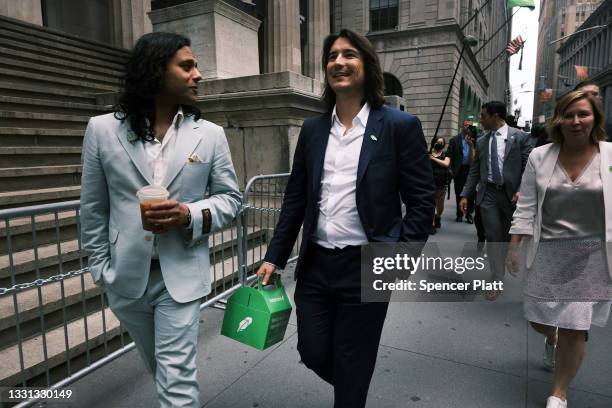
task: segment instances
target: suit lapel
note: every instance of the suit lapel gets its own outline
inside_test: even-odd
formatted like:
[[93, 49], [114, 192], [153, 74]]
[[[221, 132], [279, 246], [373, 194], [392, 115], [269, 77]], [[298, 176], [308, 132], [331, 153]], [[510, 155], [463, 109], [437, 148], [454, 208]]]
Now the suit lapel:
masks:
[[507, 140], [505, 144], [504, 157], [504, 161], [513, 144], [515, 141], [516, 137], [516, 133], [513, 128], [508, 127], [508, 131], [507, 136]]
[[313, 174], [312, 180], [313, 184], [313, 189], [316, 197], [320, 189], [322, 173], [326, 149], [328, 143], [331, 126], [331, 113], [323, 115], [316, 128], [314, 131], [313, 150], [312, 154], [314, 159]]
[[136, 137], [126, 120], [124, 121], [117, 135], [119, 141], [125, 150], [135, 166], [145, 180], [150, 184], [152, 184], [152, 172], [148, 164], [145, 149], [142, 141], [138, 139], [133, 142], [128, 141], [128, 134], [133, 134], [132, 137]]
[[375, 151], [381, 137], [380, 130], [384, 113], [382, 108], [380, 109], [372, 109], [370, 112], [364, 135], [358, 164], [356, 185], [359, 185], [365, 173], [369, 162]]
[[167, 170], [163, 181], [162, 186], [166, 188], [170, 185], [187, 162], [189, 157], [201, 142], [202, 138], [195, 130], [200, 126], [196, 123], [186, 117], [183, 124], [179, 128], [175, 136], [177, 138], [175, 141], [175, 149], [173, 157], [168, 163]]

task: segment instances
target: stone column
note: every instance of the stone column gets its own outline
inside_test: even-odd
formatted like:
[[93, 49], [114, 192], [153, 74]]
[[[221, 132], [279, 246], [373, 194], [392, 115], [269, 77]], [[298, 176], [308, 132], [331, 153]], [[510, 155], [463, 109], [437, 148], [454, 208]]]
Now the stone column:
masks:
[[139, 38], [144, 34], [152, 32], [152, 25], [148, 14], [151, 10], [151, 5], [149, 0], [114, 0], [111, 2], [113, 17], [112, 37], [114, 45], [127, 49], [131, 49]]
[[40, 0], [23, 0], [19, 1], [11, 0], [0, 0], [0, 15], [13, 18], [30, 23], [42, 26], [43, 24], [42, 13], [42, 9]]
[[305, 75], [310, 77], [322, 83], [324, 77], [321, 65], [321, 51], [324, 39], [329, 34], [330, 28], [330, 13], [328, 0], [309, 0], [308, 5], [308, 39], [305, 54]]
[[301, 59], [299, 17], [299, 0], [268, 0], [267, 5], [266, 50], [265, 63], [265, 69], [266, 73], [277, 72], [290, 71], [301, 74]]

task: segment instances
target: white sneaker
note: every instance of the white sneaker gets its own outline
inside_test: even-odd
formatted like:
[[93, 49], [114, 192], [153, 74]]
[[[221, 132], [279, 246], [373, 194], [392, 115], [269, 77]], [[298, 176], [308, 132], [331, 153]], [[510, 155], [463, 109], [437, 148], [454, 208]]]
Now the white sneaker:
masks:
[[548, 396], [546, 408], [567, 408], [567, 400], [564, 401], [554, 396], [550, 396], [549, 398]]
[[549, 345], [545, 336], [544, 343], [545, 343], [543, 357], [543, 363], [546, 368], [552, 371], [555, 367], [555, 359], [556, 345]]

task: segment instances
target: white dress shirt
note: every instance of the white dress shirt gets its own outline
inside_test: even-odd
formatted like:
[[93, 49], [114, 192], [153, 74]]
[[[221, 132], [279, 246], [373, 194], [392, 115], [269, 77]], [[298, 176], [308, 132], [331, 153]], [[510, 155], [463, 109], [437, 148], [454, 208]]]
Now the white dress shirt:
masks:
[[[161, 142], [156, 138], [150, 142], [143, 142], [144, 149], [146, 153], [147, 163], [152, 170], [153, 178], [153, 184], [161, 186], [165, 176], [168, 167], [169, 161], [173, 159], [178, 131], [184, 119], [183, 109], [179, 106], [178, 110], [166, 132]], [[155, 235], [152, 259], [158, 259], [157, 242]], [[191, 225], [187, 228], [192, 228]]]
[[317, 227], [311, 238], [316, 243], [327, 248], [341, 248], [367, 244], [368, 240], [360, 220], [356, 204], [356, 192], [357, 170], [365, 131], [370, 111], [370, 106], [366, 102], [352, 122], [352, 127], [347, 131], [337, 116], [335, 106], [332, 115], [332, 124], [326, 150], [321, 180], [321, 191], [318, 203], [319, 213]]
[[[508, 131], [508, 127], [509, 126], [505, 125], [495, 131], [491, 131], [491, 137], [489, 140], [489, 162], [491, 158], [491, 138], [496, 136], [496, 141], [498, 157], [498, 166], [503, 179], [503, 164], [504, 160], [505, 148], [507, 141]], [[492, 163], [489, 163], [488, 170], [488, 176], [487, 178], [488, 182], [493, 182], [492, 172], [491, 167]]]

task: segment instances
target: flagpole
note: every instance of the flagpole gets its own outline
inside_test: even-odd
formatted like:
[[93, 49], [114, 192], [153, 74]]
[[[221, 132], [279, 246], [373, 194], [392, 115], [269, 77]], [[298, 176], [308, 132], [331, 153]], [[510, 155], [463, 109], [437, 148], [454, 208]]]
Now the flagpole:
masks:
[[437, 125], [434, 135], [434, 141], [437, 137], [438, 133], [445, 111], [453, 86], [454, 81], [456, 77], [466, 46], [468, 45], [471, 47], [477, 45], [478, 41], [474, 36], [466, 35], [463, 39], [463, 44], [460, 53], [459, 59], [456, 66], [446, 97], [439, 119]]
[[498, 34], [509, 22], [512, 18], [520, 9], [521, 8], [517, 8], [513, 13], [498, 29], [479, 49], [474, 53], [475, 56], [478, 55], [481, 50]]
[[497, 59], [500, 56], [504, 53], [506, 52], [504, 48], [500, 53], [496, 55], [486, 67], [482, 70], [483, 72], [484, 73]]
[[[461, 28], [461, 31], [463, 31], [471, 22], [478, 14], [490, 1], [491, 0], [486, 0], [480, 8], [476, 10], [476, 11]], [[468, 13], [469, 16], [469, 12], [472, 10], [469, 10]]]
[[595, 29], [605, 28], [608, 26], [602, 25], [597, 25], [599, 26], [595, 26], [579, 30], [576, 31], [570, 34], [564, 36], [549, 43], [549, 45], [551, 45], [555, 43], [563, 40], [579, 33]]

